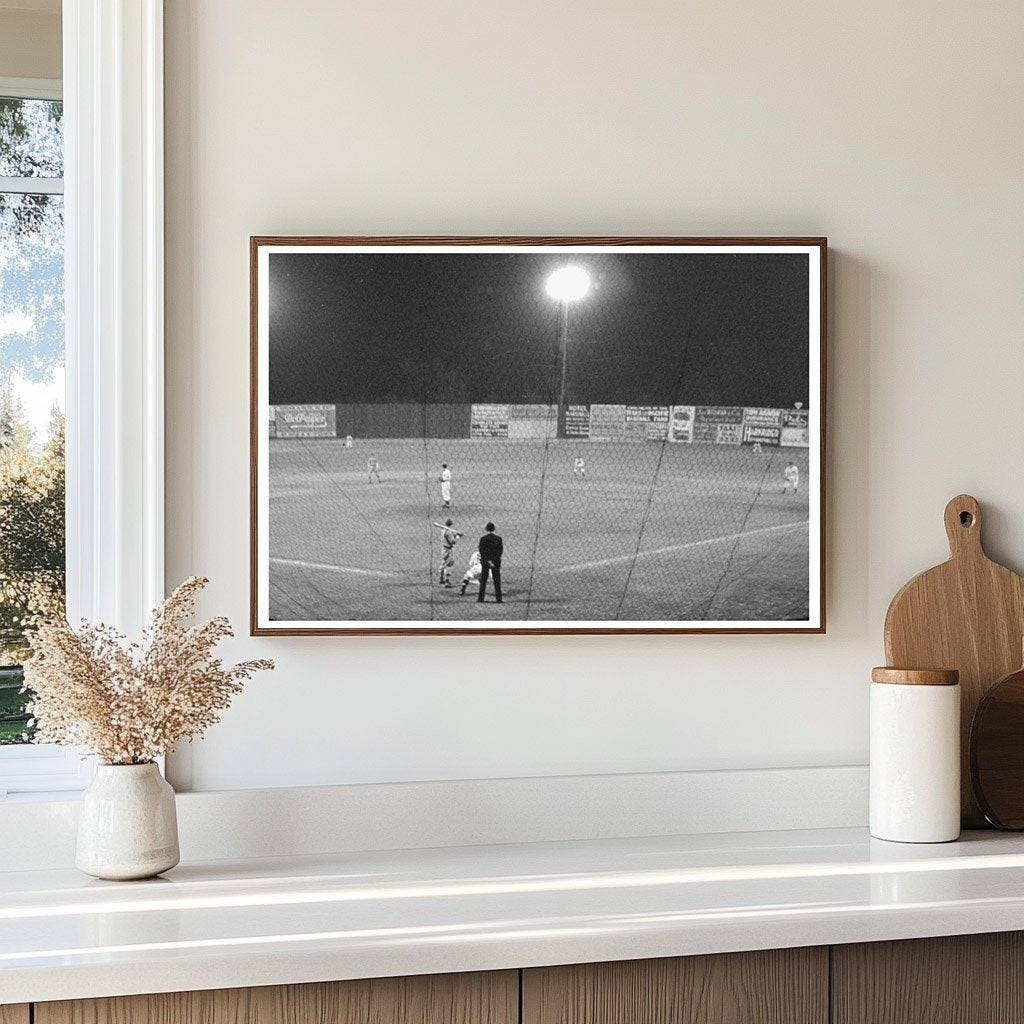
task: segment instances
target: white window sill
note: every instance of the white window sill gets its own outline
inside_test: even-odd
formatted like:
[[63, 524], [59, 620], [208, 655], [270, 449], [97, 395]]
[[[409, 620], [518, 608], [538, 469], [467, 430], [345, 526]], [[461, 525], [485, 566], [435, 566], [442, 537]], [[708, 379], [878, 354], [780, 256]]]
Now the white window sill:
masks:
[[94, 758], [82, 755], [76, 748], [66, 748], [51, 744], [0, 745], [0, 801], [39, 801], [69, 798], [86, 787], [91, 780], [94, 768]]

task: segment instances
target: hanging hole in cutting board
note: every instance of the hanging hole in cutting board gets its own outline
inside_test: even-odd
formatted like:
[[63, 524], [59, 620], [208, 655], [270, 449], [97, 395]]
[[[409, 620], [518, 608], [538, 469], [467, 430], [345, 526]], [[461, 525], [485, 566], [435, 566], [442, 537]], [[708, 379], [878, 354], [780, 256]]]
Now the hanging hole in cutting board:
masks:
[[974, 518], [971, 512], [965, 510], [960, 512], [959, 516], [959, 520], [962, 526], [968, 528], [973, 524]]

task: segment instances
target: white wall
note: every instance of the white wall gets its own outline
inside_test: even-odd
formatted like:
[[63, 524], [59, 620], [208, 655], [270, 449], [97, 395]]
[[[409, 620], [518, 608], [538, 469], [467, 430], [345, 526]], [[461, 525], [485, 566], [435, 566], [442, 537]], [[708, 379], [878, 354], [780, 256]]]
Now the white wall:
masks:
[[278, 672], [255, 683], [191, 757], [196, 789], [530, 774], [859, 763], [866, 759], [866, 679], [881, 654], [881, 623], [890, 594], [909, 574], [946, 556], [941, 513], [947, 497], [966, 489], [984, 501], [989, 552], [1018, 567], [1024, 566], [1024, 399], [1024, 303], [1021, 292], [1024, 221], [1024, 4], [949, 0], [623, 2], [323, 0], [288, 5], [275, 0], [167, 0], [168, 582], [199, 570], [214, 579], [206, 609], [224, 611], [243, 629], [247, 618], [247, 237], [253, 233], [393, 233], [828, 234], [832, 244], [829, 442], [829, 630], [825, 637], [448, 638], [236, 640], [230, 653], [276, 657]]

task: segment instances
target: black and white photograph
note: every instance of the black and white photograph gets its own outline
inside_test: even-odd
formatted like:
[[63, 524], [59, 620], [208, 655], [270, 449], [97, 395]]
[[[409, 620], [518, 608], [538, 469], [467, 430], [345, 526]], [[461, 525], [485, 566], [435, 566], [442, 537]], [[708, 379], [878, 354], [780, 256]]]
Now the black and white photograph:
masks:
[[354, 239], [252, 238], [252, 629], [254, 633], [823, 631], [824, 239]]

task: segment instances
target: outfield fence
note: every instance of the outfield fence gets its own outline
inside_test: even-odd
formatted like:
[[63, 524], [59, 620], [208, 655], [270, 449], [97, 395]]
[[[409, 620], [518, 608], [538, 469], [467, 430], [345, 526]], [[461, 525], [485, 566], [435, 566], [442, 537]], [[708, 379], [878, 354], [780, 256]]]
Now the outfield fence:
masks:
[[[511, 441], [537, 441], [559, 437], [559, 406], [550, 404], [508, 403], [419, 404], [415, 403], [338, 403], [270, 406], [269, 436], [281, 439], [343, 437], [383, 439], [465, 439]], [[692, 405], [642, 405], [596, 403], [565, 406], [563, 437], [579, 441], [664, 442], [677, 444], [750, 445], [799, 448], [809, 447], [809, 411], [805, 408], [781, 408]]]

